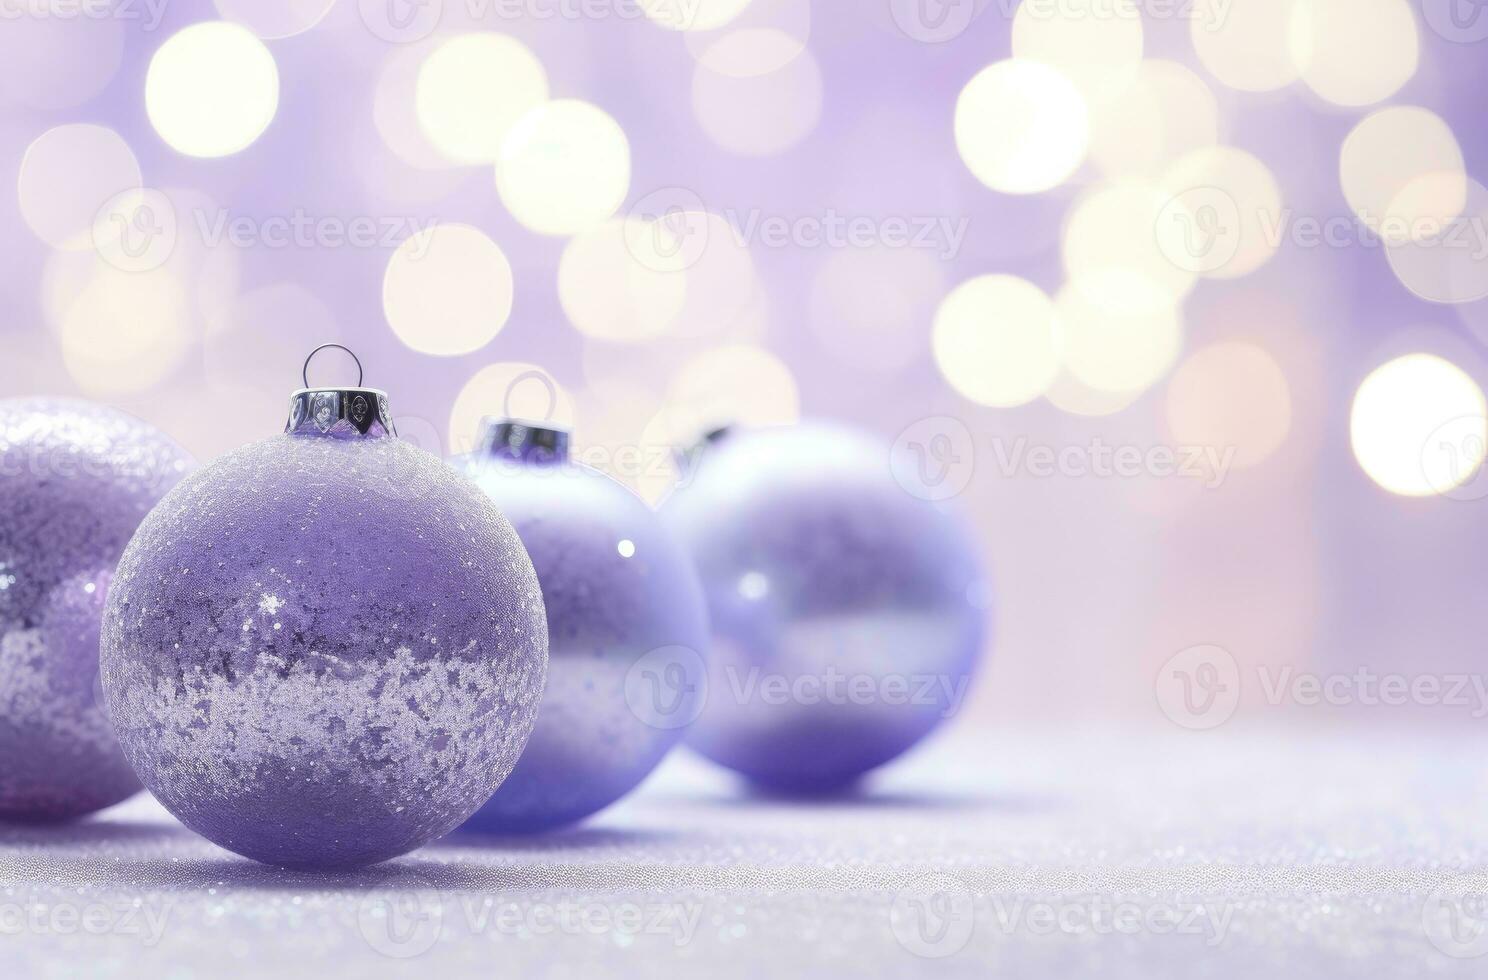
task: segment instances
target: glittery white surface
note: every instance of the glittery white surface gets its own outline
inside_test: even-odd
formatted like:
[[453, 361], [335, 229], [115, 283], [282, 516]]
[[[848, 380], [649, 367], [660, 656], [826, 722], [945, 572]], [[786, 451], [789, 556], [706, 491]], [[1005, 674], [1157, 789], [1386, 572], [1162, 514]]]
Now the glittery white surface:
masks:
[[1259, 977], [1482, 977], [1488, 969], [1480, 899], [1488, 890], [1487, 784], [1479, 745], [1472, 738], [1334, 734], [1089, 737], [964, 729], [932, 743], [882, 774], [858, 798], [804, 804], [747, 796], [731, 778], [690, 756], [675, 754], [641, 791], [578, 829], [545, 839], [450, 838], [397, 861], [352, 875], [320, 876], [259, 866], [194, 837], [144, 796], [64, 829], [0, 828], [0, 955], [9, 977], [436, 976], [660, 976], [673, 967], [725, 976]]

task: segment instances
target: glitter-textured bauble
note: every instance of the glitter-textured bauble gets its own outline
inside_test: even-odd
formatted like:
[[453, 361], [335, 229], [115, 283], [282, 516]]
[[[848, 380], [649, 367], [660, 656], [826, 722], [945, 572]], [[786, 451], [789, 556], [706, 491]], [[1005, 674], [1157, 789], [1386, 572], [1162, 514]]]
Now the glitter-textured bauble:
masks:
[[961, 708], [986, 635], [988, 592], [968, 531], [943, 506], [906, 491], [892, 476], [889, 448], [851, 430], [816, 424], [724, 434], [698, 453], [683, 483], [662, 507], [662, 517], [691, 551], [707, 594], [712, 633], [705, 707], [688, 735], [690, 746], [766, 787], [788, 792], [832, 792], [904, 752]]
[[0, 401], [0, 819], [39, 821], [78, 817], [121, 801], [139, 790], [139, 783], [120, 751], [97, 693], [99, 669], [99, 633], [104, 600], [115, 565], [142, 517], [192, 465], [186, 453], [158, 430], [124, 413], [82, 401], [20, 399]]
[[145, 520], [118, 566], [103, 626], [103, 672], [110, 711], [123, 749], [148, 789], [187, 826], [222, 846], [266, 863], [303, 868], [347, 868], [394, 858], [454, 829], [488, 799], [512, 768], [532, 727], [546, 667], [546, 630], [538, 580], [513, 528], [482, 492], [435, 457], [397, 439], [283, 435], [232, 452], [183, 481]]
[[465, 827], [487, 833], [539, 832], [582, 819], [617, 800], [640, 783], [680, 738], [694, 713], [690, 704], [667, 703], [659, 714], [645, 698], [643, 672], [656, 665], [697, 663], [697, 687], [701, 687], [701, 653], [707, 646], [707, 632], [702, 591], [688, 557], [644, 501], [612, 479], [588, 467], [562, 461], [516, 463], [477, 458], [458, 461], [513, 522], [534, 563], [546, 603], [550, 656], [546, 687], [533, 735], [511, 776]]

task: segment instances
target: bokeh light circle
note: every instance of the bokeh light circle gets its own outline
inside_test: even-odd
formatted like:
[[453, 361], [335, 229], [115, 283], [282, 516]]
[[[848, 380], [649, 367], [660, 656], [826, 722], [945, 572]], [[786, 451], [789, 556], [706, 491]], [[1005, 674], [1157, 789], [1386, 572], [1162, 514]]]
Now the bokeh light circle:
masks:
[[738, 344], [711, 349], [692, 357], [681, 366], [668, 389], [665, 405], [674, 424], [686, 418], [694, 436], [721, 426], [738, 425], [752, 427], [792, 423], [799, 419], [799, 394], [796, 380], [787, 365], [770, 351], [753, 345]]
[[782, 67], [768, 74], [740, 77], [714, 71], [701, 61], [695, 68], [691, 89], [693, 114], [709, 139], [721, 148], [744, 156], [766, 156], [781, 153], [801, 143], [816, 127], [821, 117], [823, 88], [820, 68], [810, 50], [804, 50]]
[[742, 242], [727, 218], [704, 210], [666, 215], [660, 228], [653, 227], [650, 235], [627, 237], [634, 259], [660, 273], [674, 273], [685, 270], [686, 303], [667, 332], [677, 337], [740, 336], [761, 289], [754, 262], [746, 243]]
[[1202, 265], [1195, 270], [1210, 278], [1228, 279], [1244, 276], [1263, 266], [1279, 250], [1285, 218], [1280, 188], [1267, 165], [1252, 154], [1233, 147], [1218, 146], [1194, 151], [1172, 164], [1161, 181], [1170, 202], [1177, 204], [1166, 209], [1156, 225], [1160, 250], [1179, 266], [1199, 258]]
[[[1473, 178], [1466, 178], [1466, 201], [1458, 215], [1446, 218], [1419, 214], [1413, 225], [1395, 225], [1382, 237], [1388, 264], [1401, 283], [1415, 295], [1430, 302], [1446, 304], [1470, 304], [1488, 297], [1488, 188]], [[1391, 215], [1420, 208], [1420, 201], [1432, 202], [1431, 207], [1452, 199], [1458, 185], [1457, 174], [1429, 175], [1413, 180], [1388, 208]]]
[[1221, 5], [1198, 4], [1194, 9], [1205, 9], [1208, 15], [1190, 18], [1189, 25], [1192, 43], [1200, 62], [1218, 81], [1232, 89], [1250, 92], [1265, 92], [1282, 88], [1296, 80], [1298, 69], [1292, 55], [1290, 39], [1296, 0], [1245, 0]]
[[489, 343], [504, 326], [512, 310], [514, 284], [511, 268], [501, 248], [477, 228], [458, 224], [439, 224], [416, 233], [403, 242], [389, 259], [383, 281], [383, 303], [386, 319], [402, 343], [418, 352], [446, 357], [474, 352]]
[[163, 266], [171, 259], [180, 235], [179, 216], [169, 196], [152, 188], [132, 188], [119, 192], [99, 209], [93, 222], [92, 245], [97, 254], [114, 267], [127, 272], [143, 272]]
[[520, 41], [494, 31], [458, 35], [443, 42], [423, 61], [416, 83], [416, 110], [421, 128], [432, 145], [452, 161], [463, 164], [495, 163], [504, 140], [519, 119], [548, 99], [547, 75], [539, 59]]
[[696, 446], [707, 433], [726, 426], [757, 428], [793, 424], [800, 418], [798, 383], [784, 362], [767, 350], [753, 345], [738, 344], [708, 350], [689, 359], [678, 369], [667, 388], [663, 405], [644, 427], [637, 447], [642, 464], [633, 484], [640, 494], [651, 503], [662, 501], [684, 475], [677, 464], [678, 453]]
[[1094, 106], [1092, 113], [1090, 160], [1110, 177], [1158, 178], [1167, 166], [1189, 152], [1216, 144], [1219, 139], [1219, 108], [1215, 96], [1203, 80], [1182, 65], [1170, 61], [1144, 60], [1132, 81]]
[[557, 236], [572, 235], [594, 226], [613, 215], [630, 191], [631, 159], [629, 143], [619, 124], [600, 108], [581, 100], [550, 101], [526, 113], [512, 128], [501, 146], [496, 169], [496, 185], [502, 201], [519, 223], [538, 233]]
[[1067, 414], [1090, 418], [1104, 417], [1116, 414], [1131, 406], [1144, 392], [1137, 391], [1111, 392], [1093, 388], [1066, 370], [1062, 370], [1046, 391], [1044, 396], [1048, 402]]
[[1390, 97], [1415, 75], [1419, 60], [1419, 34], [1413, 7], [1407, 0], [1295, 0], [1289, 37], [1291, 54], [1302, 80], [1321, 98], [1336, 105], [1352, 107], [1371, 105]]
[[1182, 323], [1178, 308], [1164, 288], [1142, 276], [1125, 270], [1083, 276], [1066, 284], [1055, 297], [1055, 313], [1062, 343], [1062, 366], [1084, 385], [1105, 392], [1140, 392], [1160, 380], [1172, 367], [1182, 346]]
[[224, 19], [241, 24], [262, 39], [281, 39], [300, 34], [317, 26], [329, 12], [337, 0], [213, 0], [218, 12]]
[[571, 239], [559, 260], [558, 283], [560, 303], [571, 324], [587, 337], [619, 343], [638, 343], [660, 336], [672, 326], [683, 310], [688, 296], [687, 251], [676, 244], [663, 220], [613, 219]]
[[1171, 223], [1182, 227], [1181, 217], [1170, 214], [1174, 195], [1157, 184], [1139, 180], [1123, 180], [1095, 187], [1079, 198], [1067, 218], [1063, 234], [1062, 250], [1066, 274], [1072, 279], [1085, 279], [1117, 273], [1135, 275], [1156, 288], [1156, 307], [1165, 310], [1191, 291], [1196, 280], [1195, 271], [1166, 248], [1160, 233]]
[[676, 31], [709, 31], [724, 27], [740, 15], [750, 6], [751, 0], [636, 0], [638, 5], [648, 18], [660, 26]]
[[994, 190], [1016, 194], [1038, 193], [1059, 185], [1073, 174], [1085, 157], [1089, 138], [1089, 115], [1085, 101], [1077, 87], [1059, 71], [1040, 62], [1019, 59], [1000, 61], [982, 70], [964, 87], [957, 100], [954, 129], [957, 149], [966, 166], [983, 183]]
[[[107, 271], [132, 274], [164, 273], [180, 285], [188, 299], [188, 313], [209, 319], [236, 296], [239, 284], [239, 249], [228, 246], [200, 221], [198, 216], [222, 214], [222, 206], [202, 190], [178, 188], [141, 188], [120, 193], [100, 210], [94, 224], [92, 248], [71, 251], [53, 250], [47, 258], [40, 282], [40, 301], [48, 321], [59, 329], [79, 296]], [[150, 281], [165, 282], [161, 276]]]
[[1429, 228], [1460, 216], [1467, 203], [1467, 178], [1462, 150], [1451, 128], [1436, 114], [1413, 105], [1383, 108], [1363, 119], [1345, 139], [1340, 154], [1340, 180], [1346, 200], [1362, 221], [1392, 242], [1419, 236], [1417, 228]]
[[726, 31], [721, 36], [701, 41], [691, 39], [706, 36], [689, 34], [689, 45], [699, 65], [721, 75], [743, 78], [765, 75], [783, 68], [806, 49], [806, 39], [776, 28], [765, 27]]
[[1021, 3], [1012, 18], [1011, 47], [1014, 58], [1038, 61], [1055, 68], [1078, 87], [1091, 105], [1128, 84], [1134, 77], [1142, 60], [1144, 37], [1139, 0], [1062, 0], [1055, 4], [1034, 1]]
[[467, 454], [474, 450], [484, 419], [491, 417], [508, 417], [572, 428], [575, 422], [574, 402], [569, 392], [544, 368], [527, 362], [498, 362], [482, 368], [464, 384], [456, 396], [449, 423], [449, 454]]
[[[1351, 410], [1350, 435], [1354, 456], [1367, 475], [1385, 490], [1401, 496], [1420, 497], [1447, 493], [1472, 479], [1482, 463], [1482, 448], [1488, 439], [1488, 402], [1478, 384], [1462, 369], [1435, 354], [1414, 353], [1386, 362], [1366, 377], [1355, 394]], [[1460, 430], [1462, 444], [1445, 453], [1436, 443], [1444, 430]]]
[[954, 389], [975, 403], [991, 407], [1011, 407], [1029, 403], [1044, 393], [1060, 369], [1061, 341], [1052, 301], [1041, 289], [1026, 280], [1010, 275], [983, 275], [958, 285], [941, 303], [934, 320], [932, 338], [933, 352], [940, 372]]
[[[58, 13], [77, 9], [77, 0], [9, 0], [0, 7], [0, 106], [15, 105], [49, 111], [81, 104], [102, 92], [119, 71], [126, 44], [126, 23], [121, 17], [27, 16], [26, 8], [36, 6]], [[154, 15], [140, 4], [138, 9], [144, 26], [154, 27]], [[17, 7], [21, 10], [6, 15]]]
[[[206, 322], [203, 346], [203, 378], [210, 384], [228, 386], [250, 384], [260, 395], [266, 411], [282, 402], [283, 394], [271, 382], [287, 377], [298, 377], [303, 362], [305, 338], [314, 337], [317, 343], [346, 342], [333, 310], [309, 289], [296, 283], [282, 282], [260, 287], [238, 296], [215, 312]], [[329, 376], [334, 365], [315, 365]], [[343, 370], [351, 370], [350, 356]]]
[[780, 70], [804, 51], [811, 33], [811, 0], [754, 0], [741, 16], [733, 19], [721, 30], [688, 32], [685, 36], [686, 47], [698, 63], [719, 74], [741, 77], [757, 76]]
[[195, 157], [224, 157], [239, 152], [255, 142], [274, 118], [279, 101], [279, 75], [272, 54], [252, 32], [234, 23], [218, 21], [194, 24], [173, 35], [153, 55], [146, 78], [146, 108], [153, 127], [165, 142], [181, 153]]
[[18, 200], [22, 219], [36, 236], [56, 249], [79, 250], [93, 247], [93, 232], [98, 213], [121, 193], [141, 190], [142, 176], [136, 157], [124, 139], [112, 129], [90, 124], [68, 124], [47, 130], [29, 145], [22, 159], [17, 180]]
[[1292, 403], [1289, 385], [1279, 365], [1269, 353], [1253, 343], [1228, 341], [1210, 345], [1192, 354], [1177, 368], [1167, 387], [1167, 424], [1177, 445], [1212, 447], [1228, 458], [1235, 467], [1250, 467], [1267, 458], [1282, 445], [1291, 428]]
[[191, 346], [190, 302], [186, 289], [178, 279], [164, 268], [142, 273], [125, 272], [100, 262], [89, 280], [69, 304], [57, 328], [67, 372], [82, 390], [98, 396], [148, 391], [173, 374], [184, 363]]
[[[372, 97], [373, 122], [380, 140], [403, 164], [425, 171], [444, 171], [447, 177], [461, 174], [449, 159], [432, 144], [419, 119], [417, 108], [417, 88], [419, 75], [427, 58], [438, 46], [433, 40], [396, 48], [380, 65]], [[446, 187], [437, 197], [445, 196], [450, 188]]]

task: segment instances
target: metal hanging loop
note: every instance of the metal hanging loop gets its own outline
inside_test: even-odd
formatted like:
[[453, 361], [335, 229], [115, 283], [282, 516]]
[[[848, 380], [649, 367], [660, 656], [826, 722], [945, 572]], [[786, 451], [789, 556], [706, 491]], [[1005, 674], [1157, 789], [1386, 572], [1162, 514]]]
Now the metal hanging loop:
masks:
[[339, 349], [351, 356], [358, 369], [358, 378], [356, 386], [359, 388], [363, 386], [364, 376], [363, 366], [354, 351], [344, 345], [337, 343], [327, 343], [319, 346], [312, 350], [306, 358], [302, 368], [302, 380], [305, 388], [310, 388], [311, 386], [308, 380], [308, 369], [312, 361], [317, 354], [328, 349]]

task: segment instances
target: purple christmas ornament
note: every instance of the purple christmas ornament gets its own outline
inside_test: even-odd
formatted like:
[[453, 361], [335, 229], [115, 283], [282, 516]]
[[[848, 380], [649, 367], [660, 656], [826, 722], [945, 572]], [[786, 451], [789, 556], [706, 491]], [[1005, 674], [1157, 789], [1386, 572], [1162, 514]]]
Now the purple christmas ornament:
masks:
[[891, 475], [889, 448], [851, 430], [821, 425], [796, 427], [720, 434], [692, 457], [684, 482], [662, 508], [662, 517], [690, 549], [705, 587], [712, 630], [705, 707], [688, 735], [690, 746], [766, 787], [791, 793], [836, 790], [903, 753], [961, 707], [985, 637], [987, 590], [968, 532], [938, 505], [905, 490]]
[[116, 562], [143, 516], [190, 469], [190, 457], [166, 436], [138, 419], [105, 407], [80, 401], [28, 400], [0, 401], [0, 819], [43, 821], [78, 817], [121, 801], [138, 791], [140, 784], [119, 749], [96, 691], [99, 671], [99, 632], [104, 600]]
[[357, 388], [307, 390], [296, 393], [288, 433], [235, 451], [200, 470], [170, 493], [145, 521], [119, 564], [103, 626], [103, 671], [110, 710], [124, 751], [147, 787], [188, 827], [228, 849], [267, 863], [300, 868], [349, 868], [396, 857], [454, 829], [487, 800], [512, 768], [531, 730], [546, 671], [546, 632], [538, 580], [513, 528], [482, 492], [435, 457], [395, 438], [382, 392]]
[[[692, 700], [703, 684], [701, 656], [708, 639], [702, 592], [689, 558], [643, 500], [604, 474], [569, 461], [566, 431], [504, 421], [487, 426], [479, 452], [454, 464], [478, 483], [514, 524], [535, 566], [546, 605], [550, 655], [546, 686], [534, 733], [510, 777], [465, 827], [494, 834], [542, 831], [579, 820], [607, 806], [638, 785], [682, 735], [696, 711]], [[677, 686], [679, 696], [653, 700], [648, 675], [676, 664], [693, 674]]]

